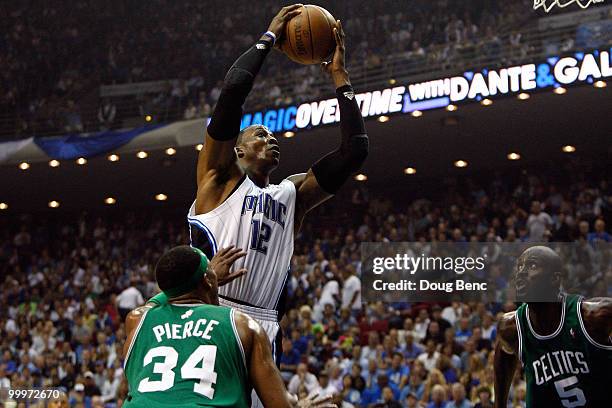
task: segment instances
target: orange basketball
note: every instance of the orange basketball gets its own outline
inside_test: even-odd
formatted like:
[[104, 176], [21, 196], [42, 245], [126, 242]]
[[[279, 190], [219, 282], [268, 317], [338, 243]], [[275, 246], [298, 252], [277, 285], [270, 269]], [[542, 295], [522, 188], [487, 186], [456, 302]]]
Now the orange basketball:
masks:
[[282, 38], [281, 49], [290, 59], [301, 64], [317, 64], [329, 59], [333, 53], [335, 46], [335, 42], [333, 29], [336, 25], [336, 21], [332, 15], [324, 8], [314, 5], [304, 5], [301, 13], [290, 20], [286, 25], [284, 36]]

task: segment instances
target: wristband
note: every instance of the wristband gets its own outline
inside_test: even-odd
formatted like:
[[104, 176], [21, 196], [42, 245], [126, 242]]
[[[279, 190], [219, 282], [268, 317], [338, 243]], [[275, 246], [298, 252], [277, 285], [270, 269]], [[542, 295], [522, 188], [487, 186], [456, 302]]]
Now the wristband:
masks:
[[276, 40], [276, 35], [271, 31], [266, 31], [263, 35], [268, 37], [272, 39], [273, 45], [275, 44]]

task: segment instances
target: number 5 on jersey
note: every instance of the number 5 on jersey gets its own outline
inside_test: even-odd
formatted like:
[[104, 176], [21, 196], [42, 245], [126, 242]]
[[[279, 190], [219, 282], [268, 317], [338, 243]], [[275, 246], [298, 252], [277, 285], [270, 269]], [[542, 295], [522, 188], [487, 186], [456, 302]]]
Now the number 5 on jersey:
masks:
[[[211, 386], [216, 383], [217, 378], [217, 374], [214, 370], [217, 350], [217, 346], [211, 345], [200, 345], [189, 357], [182, 366], [180, 372], [182, 379], [195, 379], [200, 381], [194, 384], [193, 391], [209, 398], [213, 400], [214, 394], [214, 390]], [[152, 392], [165, 391], [173, 387], [175, 380], [175, 372], [173, 371], [177, 364], [178, 358], [178, 353], [173, 347], [163, 346], [150, 349], [144, 357], [143, 367], [149, 365], [155, 357], [164, 357], [163, 361], [155, 363], [153, 367], [153, 373], [162, 375], [160, 380], [150, 380], [150, 376], [145, 378], [138, 384], [138, 391], [143, 393], [148, 392]]]

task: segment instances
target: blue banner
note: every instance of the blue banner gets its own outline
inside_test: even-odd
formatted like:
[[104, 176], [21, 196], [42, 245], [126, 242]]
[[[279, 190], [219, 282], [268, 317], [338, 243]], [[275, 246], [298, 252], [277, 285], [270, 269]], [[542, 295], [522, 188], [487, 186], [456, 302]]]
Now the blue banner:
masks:
[[34, 141], [49, 157], [60, 160], [75, 159], [81, 157], [88, 158], [110, 152], [128, 143], [137, 136], [141, 134], [163, 126], [164, 125], [149, 125], [126, 131], [104, 131], [88, 135], [72, 135], [57, 137], [35, 138]]

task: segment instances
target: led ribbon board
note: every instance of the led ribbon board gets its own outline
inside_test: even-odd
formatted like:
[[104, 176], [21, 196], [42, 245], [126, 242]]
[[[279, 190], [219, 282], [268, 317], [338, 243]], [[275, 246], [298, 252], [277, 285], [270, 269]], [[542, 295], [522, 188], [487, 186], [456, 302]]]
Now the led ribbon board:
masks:
[[[355, 97], [364, 118], [376, 117], [396, 113], [407, 113], [445, 107], [450, 104], [475, 101], [536, 90], [589, 83], [612, 76], [612, 71], [610, 59], [611, 50], [597, 50], [587, 53], [580, 52], [566, 57], [550, 57], [542, 62], [521, 65], [492, 70], [486, 68], [479, 71], [467, 71], [460, 75], [356, 94]], [[336, 98], [332, 98], [302, 104], [244, 114], [242, 118], [241, 128], [254, 124], [263, 124], [275, 132], [314, 128], [339, 122], [340, 114]]]

